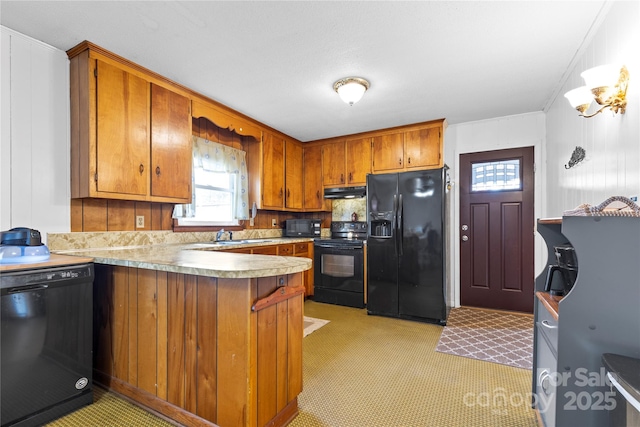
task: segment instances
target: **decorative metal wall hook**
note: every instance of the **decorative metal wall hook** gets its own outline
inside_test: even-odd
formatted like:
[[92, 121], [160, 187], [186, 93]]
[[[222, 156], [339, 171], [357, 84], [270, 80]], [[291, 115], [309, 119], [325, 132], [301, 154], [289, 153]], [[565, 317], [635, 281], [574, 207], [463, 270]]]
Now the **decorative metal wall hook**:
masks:
[[573, 152], [570, 160], [567, 165], [566, 163], [565, 165], [565, 169], [569, 169], [575, 166], [579, 163], [584, 160], [586, 154], [585, 150], [581, 147], [577, 145]]

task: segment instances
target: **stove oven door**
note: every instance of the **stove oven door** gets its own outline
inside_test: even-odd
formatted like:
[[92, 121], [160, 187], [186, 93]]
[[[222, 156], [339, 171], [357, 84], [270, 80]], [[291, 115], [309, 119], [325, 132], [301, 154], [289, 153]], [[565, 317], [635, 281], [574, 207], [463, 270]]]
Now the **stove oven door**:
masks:
[[315, 253], [314, 262], [315, 267], [314, 288], [314, 300], [316, 301], [361, 308], [364, 307], [364, 252], [362, 246], [321, 243], [316, 242], [314, 249]]

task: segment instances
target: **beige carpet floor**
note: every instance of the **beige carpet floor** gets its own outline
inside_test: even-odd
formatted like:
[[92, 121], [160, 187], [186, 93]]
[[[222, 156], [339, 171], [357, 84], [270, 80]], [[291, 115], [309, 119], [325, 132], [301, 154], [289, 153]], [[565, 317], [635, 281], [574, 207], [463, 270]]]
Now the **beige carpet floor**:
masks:
[[533, 315], [493, 311], [466, 307], [452, 309], [449, 314], [447, 324], [442, 333], [436, 351], [464, 357], [472, 358], [516, 367], [531, 370], [533, 355]]
[[[299, 397], [300, 415], [289, 425], [293, 427], [491, 427], [536, 427], [536, 416], [530, 407], [531, 371], [435, 352], [443, 327], [435, 325], [367, 315], [365, 310], [306, 301], [304, 315], [331, 321], [303, 339], [304, 390]], [[95, 394], [97, 402], [53, 423], [51, 427], [83, 427], [94, 426], [117, 427], [168, 427], [167, 422], [148, 413], [111, 393], [98, 389]]]
[[375, 316], [368, 316], [365, 309], [357, 309], [306, 301], [304, 315], [330, 320], [328, 324], [303, 339], [304, 390], [299, 397], [300, 415], [292, 422], [291, 427], [325, 426], [330, 427], [366, 426], [395, 427], [525, 427], [537, 425], [534, 411], [530, 408], [531, 372], [513, 367], [440, 353], [435, 351], [442, 330], [442, 326]]

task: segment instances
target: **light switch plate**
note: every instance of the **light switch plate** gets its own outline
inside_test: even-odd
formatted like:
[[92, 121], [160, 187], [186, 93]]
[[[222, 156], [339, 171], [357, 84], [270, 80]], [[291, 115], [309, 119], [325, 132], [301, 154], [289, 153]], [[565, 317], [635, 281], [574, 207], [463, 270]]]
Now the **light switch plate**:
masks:
[[136, 216], [136, 228], [144, 228], [144, 216], [140, 215]]

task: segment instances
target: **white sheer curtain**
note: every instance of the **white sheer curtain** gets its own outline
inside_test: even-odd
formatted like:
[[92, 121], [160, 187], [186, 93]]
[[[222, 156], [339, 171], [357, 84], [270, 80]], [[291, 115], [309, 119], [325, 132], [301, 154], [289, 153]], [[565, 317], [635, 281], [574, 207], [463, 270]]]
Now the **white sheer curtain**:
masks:
[[[192, 136], [193, 148], [193, 168], [201, 168], [207, 171], [228, 173], [235, 177], [235, 210], [233, 214], [234, 219], [243, 220], [249, 219], [248, 192], [248, 176], [246, 162], [246, 152], [196, 136]], [[181, 209], [176, 209], [176, 216], [188, 217], [192, 217], [195, 207], [195, 194], [191, 205], [181, 205]]]

